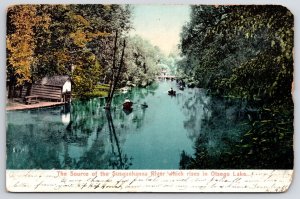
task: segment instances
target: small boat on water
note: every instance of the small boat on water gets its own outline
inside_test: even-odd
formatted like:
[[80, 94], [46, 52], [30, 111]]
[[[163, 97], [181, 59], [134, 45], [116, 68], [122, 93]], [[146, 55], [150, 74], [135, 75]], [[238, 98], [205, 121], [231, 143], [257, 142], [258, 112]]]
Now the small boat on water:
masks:
[[130, 101], [125, 101], [123, 104], [123, 109], [128, 110], [132, 110], [132, 105], [134, 104]]
[[144, 108], [148, 108], [148, 106], [146, 102], [145, 101], [142, 105], [141, 103], [141, 107]]
[[176, 95], [176, 91], [172, 90], [169, 90], [168, 93], [168, 95], [175, 96]]
[[180, 85], [179, 89], [182, 90], [184, 90], [184, 86], [182, 85]]
[[186, 86], [189, 88], [194, 88], [196, 86], [195, 83], [190, 83]]

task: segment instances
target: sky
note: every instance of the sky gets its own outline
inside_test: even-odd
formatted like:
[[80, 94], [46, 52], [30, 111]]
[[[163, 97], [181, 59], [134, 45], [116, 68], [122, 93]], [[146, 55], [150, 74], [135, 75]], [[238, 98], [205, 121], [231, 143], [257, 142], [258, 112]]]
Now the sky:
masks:
[[136, 34], [149, 41], [154, 45], [159, 47], [166, 56], [175, 49], [179, 43], [180, 39], [180, 33], [183, 25], [189, 20], [190, 10], [188, 5], [135, 5], [133, 13], [133, 24], [134, 30], [131, 31], [131, 34]]

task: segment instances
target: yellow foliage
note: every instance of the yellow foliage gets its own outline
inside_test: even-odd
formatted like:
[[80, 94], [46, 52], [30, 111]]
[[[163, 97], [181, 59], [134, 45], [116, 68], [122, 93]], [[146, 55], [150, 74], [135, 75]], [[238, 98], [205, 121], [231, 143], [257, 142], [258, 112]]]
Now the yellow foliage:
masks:
[[111, 33], [103, 32], [98, 31], [98, 32], [93, 33], [89, 32], [87, 33], [88, 37], [93, 38], [100, 37], [111, 36], [112, 34]]
[[71, 14], [71, 15], [74, 20], [87, 27], [90, 26], [90, 22], [80, 15], [75, 15]]
[[87, 37], [87, 36], [84, 31], [79, 29], [79, 31], [78, 29], [75, 33], [71, 33], [70, 36], [73, 39], [74, 43], [75, 44], [80, 47], [84, 47], [85, 46], [87, 42], [91, 41], [91, 39]]
[[85, 31], [81, 29], [78, 29], [77, 31], [70, 34], [70, 37], [73, 39], [74, 43], [75, 44], [80, 47], [85, 47], [86, 43], [90, 42], [93, 39], [97, 37], [100, 37], [111, 36], [111, 34], [106, 32], [99, 32], [99, 31], [94, 33]]
[[46, 15], [42, 16], [36, 16], [36, 9], [37, 5], [16, 5], [9, 7], [8, 12], [11, 13], [9, 16], [12, 23], [15, 27], [15, 32], [7, 36], [6, 44], [8, 49], [9, 53], [8, 61], [9, 63], [8, 67], [12, 67], [15, 72], [15, 76], [17, 77], [17, 84], [22, 84], [26, 81], [30, 81], [31, 77], [31, 68], [36, 59], [34, 56], [34, 50], [36, 46], [34, 38], [35, 35], [33, 30], [35, 26], [40, 26], [48, 29], [50, 22], [50, 17]]
[[71, 56], [69, 54], [67, 50], [63, 49], [59, 51], [54, 53], [57, 59], [57, 62], [60, 64], [62, 64], [70, 60]]

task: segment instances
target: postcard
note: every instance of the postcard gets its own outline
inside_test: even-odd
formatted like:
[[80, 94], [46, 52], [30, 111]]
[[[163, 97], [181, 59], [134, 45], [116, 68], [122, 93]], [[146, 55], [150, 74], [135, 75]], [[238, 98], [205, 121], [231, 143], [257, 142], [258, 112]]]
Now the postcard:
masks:
[[9, 5], [7, 12], [6, 118], [6, 185], [9, 192], [286, 192], [292, 182], [294, 161], [293, 142], [294, 105], [292, 95], [293, 73], [294, 17], [287, 7], [277, 5], [165, 5], [87, 4], [39, 4]]

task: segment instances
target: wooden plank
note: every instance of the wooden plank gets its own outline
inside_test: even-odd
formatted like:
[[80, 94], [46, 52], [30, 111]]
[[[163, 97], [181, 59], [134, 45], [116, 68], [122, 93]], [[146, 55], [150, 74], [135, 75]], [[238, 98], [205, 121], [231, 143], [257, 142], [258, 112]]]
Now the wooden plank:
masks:
[[46, 96], [51, 96], [58, 97], [62, 96], [59, 94], [55, 94], [47, 93], [37, 92], [33, 92], [32, 95]]
[[43, 95], [56, 96], [61, 96], [61, 94], [59, 93], [52, 93], [42, 92], [38, 92], [34, 91], [36, 92], [32, 92], [32, 95]]
[[61, 89], [56, 89], [42, 88], [33, 88], [33, 90], [43, 90], [52, 92], [53, 91], [61, 91]]
[[57, 87], [41, 86], [33, 86], [33, 88], [42, 88], [54, 90], [61, 90], [61, 88]]
[[52, 90], [48, 89], [36, 88], [31, 89], [33, 90], [42, 91], [55, 92], [61, 92], [61, 90]]
[[46, 88], [57, 89], [61, 89], [61, 87], [45, 86], [46, 85], [33, 85], [33, 87], [42, 88]]
[[61, 98], [61, 96], [47, 95], [37, 95], [40, 97], [44, 97], [44, 98], [48, 97], [55, 98]]
[[33, 89], [32, 92], [42, 92], [55, 93], [62, 93], [59, 91], [55, 91], [41, 90]]
[[60, 97], [62, 95], [58, 94], [44, 93], [39, 92], [35, 92], [31, 94], [33, 95], [46, 96]]
[[36, 95], [32, 95], [30, 96], [26, 96], [25, 99], [26, 104], [38, 103], [38, 102], [37, 98], [40, 97]]
[[61, 88], [56, 88], [48, 87], [36, 86], [32, 88], [37, 89], [53, 90], [61, 90]]
[[40, 90], [52, 92], [54, 91], [55, 92], [61, 92], [61, 89], [56, 89], [42, 88], [37, 88], [35, 87], [31, 90]]
[[62, 100], [61, 89], [60, 87], [47, 86], [41, 85], [33, 85], [31, 92], [31, 95], [36, 95], [43, 99], [57, 100], [61, 101]]

